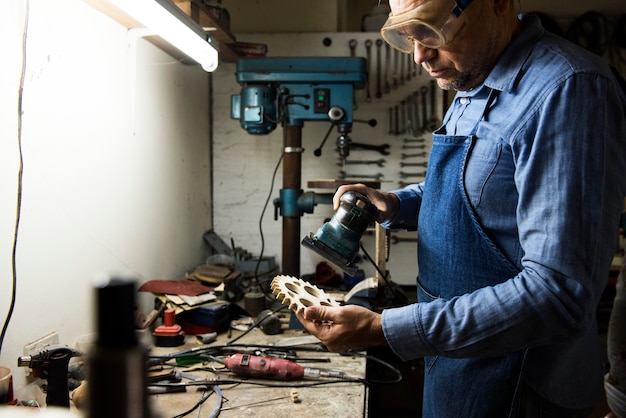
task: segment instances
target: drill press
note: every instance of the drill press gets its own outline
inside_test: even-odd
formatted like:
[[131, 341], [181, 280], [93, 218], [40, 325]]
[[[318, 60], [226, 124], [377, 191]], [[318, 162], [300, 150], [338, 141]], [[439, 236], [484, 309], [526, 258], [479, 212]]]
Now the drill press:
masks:
[[360, 57], [305, 57], [301, 58], [244, 58], [237, 61], [236, 80], [242, 87], [241, 93], [231, 97], [231, 118], [239, 120], [242, 128], [252, 135], [266, 135], [273, 131], [280, 122], [283, 128], [283, 187], [275, 204], [283, 218], [282, 269], [284, 274], [300, 276], [300, 217], [305, 213], [313, 213], [313, 208], [319, 203], [331, 203], [332, 196], [302, 191], [301, 186], [302, 129], [304, 121], [330, 121], [338, 130], [337, 150], [343, 159], [349, 154], [350, 140], [349, 136], [353, 121], [353, 90], [363, 88], [367, 80], [366, 61]]

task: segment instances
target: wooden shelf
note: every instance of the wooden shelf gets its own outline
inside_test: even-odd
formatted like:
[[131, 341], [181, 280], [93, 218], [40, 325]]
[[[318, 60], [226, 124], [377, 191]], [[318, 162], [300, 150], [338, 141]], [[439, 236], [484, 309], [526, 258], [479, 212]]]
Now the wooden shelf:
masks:
[[[223, 26], [209, 10], [200, 0], [174, 0], [174, 3], [195, 22], [203, 28], [212, 38], [219, 43], [219, 57], [222, 62], [234, 62], [239, 58], [239, 54], [230, 46], [235, 44], [236, 40], [229, 30]], [[143, 26], [107, 0], [83, 0], [88, 4], [129, 29], [138, 28]], [[196, 63], [177, 49], [161, 38], [157, 36], [147, 36], [146, 39], [165, 52], [182, 62], [188, 64]]]
[[240, 56], [232, 47], [236, 42], [235, 36], [217, 20], [216, 16], [203, 4], [201, 0], [174, 0], [175, 4], [188, 15], [212, 37], [220, 44], [219, 53], [220, 59], [225, 62], [235, 62]]

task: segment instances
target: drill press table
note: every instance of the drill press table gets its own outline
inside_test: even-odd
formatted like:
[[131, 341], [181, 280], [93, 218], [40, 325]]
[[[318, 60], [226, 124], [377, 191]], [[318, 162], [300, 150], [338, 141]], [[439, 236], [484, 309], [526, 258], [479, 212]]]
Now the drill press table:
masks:
[[[249, 416], [285, 418], [298, 417], [358, 417], [367, 416], [367, 387], [364, 383], [342, 382], [306, 387], [296, 387], [303, 384], [318, 383], [324, 379], [314, 380], [309, 379], [292, 381], [261, 380], [269, 384], [281, 384], [282, 387], [269, 387], [245, 383], [220, 385], [223, 398], [220, 417], [232, 417]], [[202, 397], [206, 386], [193, 386], [187, 388], [186, 392], [150, 395], [151, 406], [156, 417], [168, 418], [176, 416], [192, 408]], [[301, 363], [306, 367], [340, 370], [350, 377], [365, 378], [366, 358], [359, 356], [344, 356], [333, 353], [302, 351], [297, 354], [301, 357], [320, 359], [320, 361]], [[235, 342], [237, 344], [280, 345], [292, 338], [309, 336], [302, 331], [289, 329], [278, 335], [269, 336], [256, 329]], [[238, 380], [242, 378], [228, 373], [217, 374], [204, 370], [193, 370], [194, 364], [187, 367], [177, 367], [179, 371], [189, 370], [189, 373], [205, 378], [216, 378], [226, 379], [232, 377]], [[217, 396], [213, 392], [202, 405], [199, 415], [197, 409], [187, 416], [193, 417], [208, 417], [217, 405]], [[162, 355], [198, 346], [195, 337], [187, 336], [186, 345], [173, 348], [154, 347], [150, 355]], [[241, 331], [233, 331], [231, 338], [222, 333], [212, 345], [224, 345], [240, 335]], [[292, 390], [297, 390], [300, 403], [293, 402], [291, 395]], [[212, 363], [207, 366], [222, 367], [217, 363]], [[189, 381], [183, 377], [183, 382]]]

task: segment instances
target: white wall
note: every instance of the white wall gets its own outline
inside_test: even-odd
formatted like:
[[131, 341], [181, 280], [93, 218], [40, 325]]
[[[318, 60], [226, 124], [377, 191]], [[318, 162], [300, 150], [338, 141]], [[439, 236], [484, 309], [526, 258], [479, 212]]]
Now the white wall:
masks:
[[[209, 75], [198, 66], [184, 66], [143, 39], [134, 42], [125, 28], [79, 0], [31, 0], [28, 16], [27, 47], [23, 103], [22, 145], [24, 166], [22, 211], [17, 250], [17, 305], [0, 355], [0, 364], [14, 369], [17, 397], [28, 399], [23, 370], [15, 368], [24, 344], [52, 331], [58, 332], [61, 344], [73, 345], [77, 337], [92, 331], [91, 284], [96, 273], [129, 270], [141, 280], [178, 277], [205, 260], [202, 233], [211, 227], [210, 170]], [[26, 0], [11, 0], [0, 5], [0, 89], [0, 255], [0, 314], [3, 321], [9, 305], [11, 285], [11, 256], [16, 213], [18, 159], [17, 106]]]

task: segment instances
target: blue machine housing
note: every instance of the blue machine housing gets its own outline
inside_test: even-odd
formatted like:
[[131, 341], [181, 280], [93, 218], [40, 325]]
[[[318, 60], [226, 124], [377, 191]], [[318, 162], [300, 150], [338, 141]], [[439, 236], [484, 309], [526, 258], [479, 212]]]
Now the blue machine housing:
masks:
[[279, 122], [286, 126], [302, 126], [304, 121], [330, 121], [343, 131], [350, 132], [353, 116], [352, 110], [353, 90], [363, 88], [367, 80], [366, 60], [361, 57], [299, 57], [297, 58], [243, 58], [237, 61], [236, 79], [242, 86], [241, 94], [231, 96], [231, 118], [240, 120], [241, 127], [252, 135], [265, 135], [274, 130]]

